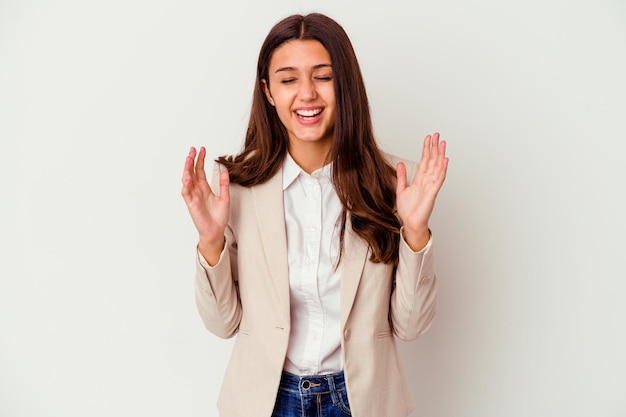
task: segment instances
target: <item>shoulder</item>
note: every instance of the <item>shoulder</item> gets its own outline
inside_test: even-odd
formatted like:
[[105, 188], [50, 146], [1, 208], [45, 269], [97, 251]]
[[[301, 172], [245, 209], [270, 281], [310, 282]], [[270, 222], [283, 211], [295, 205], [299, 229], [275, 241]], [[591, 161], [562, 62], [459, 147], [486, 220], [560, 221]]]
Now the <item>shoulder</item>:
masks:
[[[282, 191], [282, 165], [273, 175], [263, 182], [251, 185], [243, 185], [233, 181], [232, 176], [229, 185], [231, 200], [233, 196], [248, 195], [254, 190], [257, 190], [264, 195], [268, 192], [272, 195]], [[209, 184], [214, 192], [217, 194], [219, 190], [219, 181], [221, 173], [226, 170], [230, 171], [226, 165], [218, 161], [214, 161], [211, 178]]]
[[418, 162], [410, 159], [403, 158], [393, 154], [380, 151], [388, 164], [395, 170], [398, 163], [402, 161], [405, 165], [407, 170], [407, 176], [409, 179], [413, 177], [413, 175], [417, 172]]
[[389, 164], [395, 166], [399, 162], [403, 162], [408, 167], [413, 165], [417, 165], [417, 161], [406, 159], [390, 153], [385, 152], [381, 152], [383, 156]]

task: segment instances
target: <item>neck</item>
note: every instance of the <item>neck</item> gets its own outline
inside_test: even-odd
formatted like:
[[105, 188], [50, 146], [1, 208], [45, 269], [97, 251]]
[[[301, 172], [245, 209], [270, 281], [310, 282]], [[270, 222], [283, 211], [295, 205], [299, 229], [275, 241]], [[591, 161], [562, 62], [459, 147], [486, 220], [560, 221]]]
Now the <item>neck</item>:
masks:
[[330, 151], [330, 143], [327, 144], [316, 142], [300, 144], [296, 147], [290, 142], [289, 152], [294, 161], [307, 173], [309, 174], [321, 168], [329, 162], [328, 158]]

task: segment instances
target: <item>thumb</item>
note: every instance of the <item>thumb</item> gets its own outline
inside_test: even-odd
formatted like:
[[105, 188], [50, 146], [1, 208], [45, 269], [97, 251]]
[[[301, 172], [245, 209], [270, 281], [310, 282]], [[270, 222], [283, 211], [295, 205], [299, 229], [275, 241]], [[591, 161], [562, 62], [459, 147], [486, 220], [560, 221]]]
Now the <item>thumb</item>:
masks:
[[407, 181], [405, 164], [402, 162], [398, 162], [397, 166], [396, 167], [397, 183], [396, 188], [396, 193], [399, 193], [403, 191], [406, 187]]

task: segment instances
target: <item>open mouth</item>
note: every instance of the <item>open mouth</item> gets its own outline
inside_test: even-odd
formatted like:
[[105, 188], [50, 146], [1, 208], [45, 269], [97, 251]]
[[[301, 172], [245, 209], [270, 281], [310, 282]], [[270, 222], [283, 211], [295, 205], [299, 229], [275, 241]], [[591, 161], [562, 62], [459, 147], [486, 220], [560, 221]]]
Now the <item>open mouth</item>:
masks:
[[314, 109], [304, 109], [296, 110], [295, 113], [300, 119], [305, 120], [313, 120], [321, 114], [323, 110], [322, 108], [318, 108]]

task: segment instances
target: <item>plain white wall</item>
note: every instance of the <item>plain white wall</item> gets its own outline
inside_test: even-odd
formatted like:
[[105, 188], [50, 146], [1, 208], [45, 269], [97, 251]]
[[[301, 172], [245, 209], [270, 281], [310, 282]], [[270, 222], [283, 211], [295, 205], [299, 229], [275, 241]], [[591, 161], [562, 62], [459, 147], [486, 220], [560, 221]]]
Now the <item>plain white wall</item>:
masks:
[[182, 163], [190, 145], [206, 145], [213, 156], [238, 151], [245, 130], [258, 48], [272, 24], [293, 12], [322, 11], [340, 21], [354, 42], [368, 88], [377, 133], [383, 149], [417, 159], [422, 136], [437, 129], [449, 143], [450, 170], [433, 219], [440, 287], [439, 315], [432, 329], [419, 341], [400, 344], [418, 407], [413, 417], [626, 416], [626, 305], [625, 240], [626, 3], [620, 0], [502, 2], [497, 0], [359, 1], [282, 1], [240, 2], [141, 0], [79, 1], [0, 0], [0, 417], [45, 416], [217, 416], [215, 402], [232, 342], [220, 340], [204, 330], [195, 309], [192, 284], [195, 235], [179, 192]]

